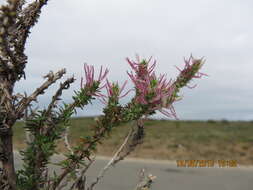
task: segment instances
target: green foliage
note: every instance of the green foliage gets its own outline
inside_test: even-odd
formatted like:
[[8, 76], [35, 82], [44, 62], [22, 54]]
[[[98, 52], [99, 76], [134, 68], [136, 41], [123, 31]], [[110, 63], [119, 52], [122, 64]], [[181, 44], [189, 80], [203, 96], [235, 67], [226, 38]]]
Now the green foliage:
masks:
[[[90, 94], [90, 90], [92, 93], [99, 86], [95, 85], [88, 89], [82, 89], [78, 92], [75, 92], [75, 96], [73, 96], [74, 103], [70, 104], [63, 103], [64, 106], [58, 107], [58, 111], [54, 110], [50, 110], [44, 109], [31, 114], [25, 123], [25, 130], [29, 132], [32, 139], [31, 142], [26, 143], [28, 144], [26, 149], [19, 152], [23, 157], [24, 164], [22, 169], [17, 172], [17, 183], [20, 190], [32, 190], [36, 189], [47, 180], [45, 173], [47, 172], [47, 166], [52, 155], [56, 153], [56, 145], [57, 141], [61, 139], [64, 132], [69, 124], [69, 120], [74, 113], [76, 108], [83, 108], [83, 106], [89, 103], [93, 98]], [[58, 164], [63, 168], [69, 167], [72, 162], [79, 164], [85, 164], [78, 158], [80, 157], [71, 154], [66, 156], [70, 159], [64, 161]]]

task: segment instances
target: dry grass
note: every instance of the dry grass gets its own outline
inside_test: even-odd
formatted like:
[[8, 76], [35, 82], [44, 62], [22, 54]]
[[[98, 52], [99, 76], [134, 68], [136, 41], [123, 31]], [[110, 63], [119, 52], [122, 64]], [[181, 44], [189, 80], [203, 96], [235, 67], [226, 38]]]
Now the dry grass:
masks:
[[[206, 122], [200, 121], [176, 121], [154, 120], [148, 120], [145, 125], [146, 131], [146, 135], [144, 143], [131, 154], [132, 157], [147, 158], [171, 160], [184, 159], [211, 159], [218, 160], [222, 159], [237, 160], [239, 164], [253, 164], [253, 122], [241, 122], [215, 121], [210, 120]], [[103, 145], [98, 146], [98, 154], [101, 155], [110, 156], [120, 144], [127, 133], [129, 129], [129, 125], [124, 125], [116, 128], [113, 132], [110, 138], [105, 139]], [[70, 141], [72, 145], [78, 143], [79, 136], [90, 134], [92, 125], [94, 125], [94, 118], [90, 117], [84, 118], [75, 118], [71, 120]], [[14, 135], [14, 145], [17, 150], [25, 147], [23, 140], [25, 139], [23, 131], [22, 123], [16, 123]], [[60, 141], [59, 144], [59, 151], [65, 151], [64, 146]]]

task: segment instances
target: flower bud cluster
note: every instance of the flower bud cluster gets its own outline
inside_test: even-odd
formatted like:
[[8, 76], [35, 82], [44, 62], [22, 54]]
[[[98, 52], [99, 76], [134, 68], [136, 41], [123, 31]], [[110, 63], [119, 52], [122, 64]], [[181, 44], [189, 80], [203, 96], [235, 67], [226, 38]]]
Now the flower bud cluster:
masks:
[[[172, 104], [168, 104], [167, 101], [173, 93], [175, 88], [174, 87], [171, 80], [167, 80], [164, 74], [158, 77], [154, 71], [156, 65], [156, 61], [154, 60], [150, 67], [149, 65], [152, 59], [139, 61], [141, 60], [137, 57], [137, 62], [131, 61], [128, 58], [127, 60], [133, 71], [127, 73], [135, 86], [136, 93], [135, 102], [147, 106], [150, 113], [152, 113], [157, 110], [166, 115], [167, 116], [172, 116], [176, 117]], [[169, 112], [163, 109], [169, 109]]]
[[[140, 60], [138, 56], [136, 61], [132, 61], [127, 58], [128, 63], [133, 70], [127, 73], [134, 85], [136, 94], [132, 102], [133, 104], [137, 104], [141, 106], [147, 110], [146, 115], [155, 113], [155, 111], [159, 111], [163, 114], [169, 117], [173, 117], [177, 118], [173, 105], [175, 101], [179, 100], [179, 96], [178, 93], [181, 88], [185, 86], [194, 78], [201, 78], [204, 74], [199, 72], [203, 64], [203, 59], [198, 59], [200, 60], [195, 59], [191, 56], [189, 60], [185, 60], [185, 66], [183, 70], [180, 70], [180, 73], [175, 81], [169, 80], [167, 79], [165, 74], [161, 74], [157, 76], [154, 70], [156, 65], [156, 60], [152, 61], [152, 57], [148, 60]], [[101, 102], [105, 104], [111, 103], [118, 104], [119, 99], [126, 96], [132, 89], [129, 90], [123, 94], [122, 93], [126, 86], [127, 82], [126, 80], [121, 88], [118, 83], [110, 83], [106, 77], [108, 72], [107, 68], [103, 73], [102, 67], [101, 67], [99, 76], [97, 80], [94, 79], [94, 67], [86, 64], [84, 66], [86, 82], [84, 86], [82, 77], [81, 86], [83, 88], [91, 88], [95, 84], [99, 85], [106, 79], [106, 83], [100, 87], [97, 86], [96, 90], [93, 95], [98, 96]], [[105, 87], [108, 95], [100, 94], [100, 90]]]
[[175, 83], [177, 87], [177, 88], [181, 88], [188, 85], [187, 84], [192, 80], [190, 79], [197, 78], [201, 78], [203, 76], [207, 76], [206, 74], [199, 72], [199, 71], [203, 65], [204, 64], [204, 60], [202, 59], [195, 59], [191, 56], [187, 61], [185, 58], [185, 66], [182, 70], [178, 68], [177, 68], [180, 72], [179, 76], [178, 76], [176, 81]]
[[90, 66], [85, 63], [84, 66], [85, 76], [85, 80], [82, 76], [81, 81], [81, 89], [85, 89], [90, 90], [90, 95], [93, 95], [99, 97], [104, 97], [104, 95], [100, 93], [100, 89], [101, 90], [107, 85], [105, 84], [102, 85], [103, 81], [104, 82], [109, 71], [110, 70], [106, 69], [103, 72], [103, 68], [101, 65], [99, 75], [97, 79], [95, 79], [95, 77], [94, 66]]

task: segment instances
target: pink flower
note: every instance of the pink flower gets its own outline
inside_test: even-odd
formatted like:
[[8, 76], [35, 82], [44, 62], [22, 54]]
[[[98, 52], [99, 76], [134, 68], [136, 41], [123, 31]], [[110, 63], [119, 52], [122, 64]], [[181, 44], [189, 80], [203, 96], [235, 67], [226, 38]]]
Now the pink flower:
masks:
[[121, 98], [125, 97], [131, 90], [132, 92], [132, 89], [129, 90], [123, 94], [122, 93], [124, 90], [126, 86], [127, 82], [127, 81], [124, 82], [121, 88], [118, 83], [119, 82], [115, 83], [110, 83], [107, 79], [106, 81], [106, 87], [105, 85], [107, 92], [107, 96], [103, 96], [101, 100], [102, 103], [107, 104], [109, 99], [109, 98], [113, 98], [117, 101]]
[[153, 63], [149, 68], [148, 65], [150, 62], [152, 58], [151, 56], [147, 62], [146, 60], [140, 61], [139, 56], [136, 56], [138, 62], [130, 61], [130, 59], [128, 58], [126, 59], [129, 64], [134, 71], [138, 76], [138, 78], [143, 79], [145, 79], [146, 76], [150, 75], [153, 71], [156, 65], [156, 59]]
[[[181, 88], [188, 85], [186, 84], [189, 83], [191, 79], [196, 78], [200, 78], [203, 76], [209, 76], [205, 74], [200, 72], [199, 71], [203, 65], [204, 63], [203, 59], [194, 59], [193, 56], [189, 56], [191, 57], [187, 60], [188, 59], [184, 59], [185, 65], [183, 69], [182, 70], [175, 66], [180, 72], [180, 73], [175, 83], [177, 83], [178, 87]], [[195, 85], [192, 87], [187, 86], [190, 88], [193, 88], [197, 86]]]
[[92, 95], [99, 96], [104, 96], [103, 94], [99, 93], [100, 90], [106, 86], [106, 84], [105, 84], [101, 86], [101, 85], [105, 79], [109, 71], [108, 68], [107, 70], [106, 68], [104, 72], [102, 66], [100, 68], [100, 72], [97, 80], [96, 78], [95, 80], [94, 75], [94, 66], [87, 65], [85, 62], [84, 66], [85, 76], [85, 82], [84, 84], [84, 79], [82, 76], [81, 81], [81, 88], [91, 88], [96, 84], [98, 85], [98, 89], [97, 87], [95, 94]]
[[169, 101], [172, 96], [174, 92], [175, 88], [171, 80], [168, 81], [165, 77], [165, 75], [161, 75], [157, 77], [154, 70], [156, 64], [155, 60], [150, 67], [149, 65], [151, 58], [147, 61], [146, 60], [140, 61], [138, 57], [137, 60], [139, 62], [131, 62], [128, 58], [127, 60], [134, 72], [127, 72], [130, 78], [135, 85], [136, 93], [135, 102], [141, 104], [149, 106], [149, 111], [155, 111], [157, 110], [167, 116], [172, 116], [176, 117], [175, 111], [172, 105]]

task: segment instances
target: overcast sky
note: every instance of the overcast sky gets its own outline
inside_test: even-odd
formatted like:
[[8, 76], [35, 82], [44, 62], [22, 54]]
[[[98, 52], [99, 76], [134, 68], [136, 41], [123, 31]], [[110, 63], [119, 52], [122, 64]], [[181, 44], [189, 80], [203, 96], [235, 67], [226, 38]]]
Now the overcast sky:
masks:
[[[176, 1], [164, 0], [50, 0], [47, 6], [43, 8], [42, 14], [38, 24], [33, 28], [26, 47], [26, 52], [29, 57], [29, 62], [26, 68], [27, 80], [19, 82], [16, 87], [16, 91], [23, 92], [30, 92], [43, 82], [41, 76], [51, 70], [55, 71], [61, 68], [66, 68], [70, 77], [73, 73], [77, 80], [71, 89], [78, 89], [80, 85], [80, 78], [84, 73], [82, 69], [84, 63], [93, 64], [97, 69], [101, 65], [110, 69], [109, 79], [121, 82], [127, 79], [126, 70], [130, 68], [125, 60], [126, 57], [135, 58], [136, 53], [145, 58], [152, 56], [158, 61], [157, 73], [167, 73], [168, 78], [175, 78], [178, 72], [174, 66], [184, 67], [183, 58], [193, 54], [196, 58], [205, 57], [206, 63], [201, 71], [210, 76], [194, 80], [191, 84], [197, 84], [196, 89], [184, 89], [182, 92], [184, 99], [174, 105], [179, 119], [218, 119], [241, 120], [253, 120], [253, 92], [252, 88], [253, 78], [252, 74], [253, 70], [253, 29], [252, 25], [253, 13], [253, 0], [180, 0]], [[100, 114], [103, 107], [96, 101], [89, 111], [79, 112], [79, 115], [89, 115]], [[48, 104], [49, 94], [39, 98], [42, 102], [41, 106]], [[65, 92], [64, 97], [68, 103], [71, 99], [71, 92]], [[53, 93], [55, 86], [48, 90]], [[128, 98], [122, 101], [127, 102]]]

